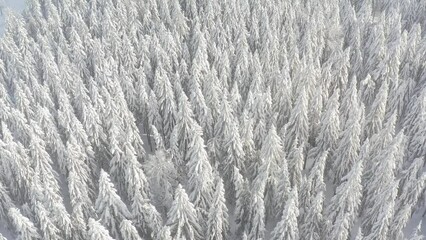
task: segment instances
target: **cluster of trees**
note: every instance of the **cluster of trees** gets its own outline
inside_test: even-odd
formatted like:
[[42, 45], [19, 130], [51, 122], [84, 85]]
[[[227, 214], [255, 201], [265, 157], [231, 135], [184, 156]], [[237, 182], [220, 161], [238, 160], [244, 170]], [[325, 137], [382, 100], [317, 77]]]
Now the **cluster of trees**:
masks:
[[291, 0], [224, 0], [201, 1], [193, 0], [29, 0], [23, 16], [9, 14], [5, 33], [0, 42], [0, 223], [12, 232], [16, 239], [162, 240], [281, 239], [422, 239], [420, 222], [412, 223], [413, 213], [424, 214], [426, 203], [426, 67], [426, 1], [406, 0]]

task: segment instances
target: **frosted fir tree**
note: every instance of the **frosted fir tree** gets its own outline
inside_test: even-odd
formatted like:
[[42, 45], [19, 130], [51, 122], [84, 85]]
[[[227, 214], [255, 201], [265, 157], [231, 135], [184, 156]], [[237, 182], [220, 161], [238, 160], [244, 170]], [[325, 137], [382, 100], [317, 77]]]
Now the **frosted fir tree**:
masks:
[[164, 70], [163, 66], [160, 61], [156, 69], [154, 82], [155, 80], [156, 84], [154, 86], [154, 91], [156, 95], [158, 102], [159, 112], [163, 121], [159, 130], [161, 131], [162, 135], [166, 141], [165, 144], [167, 145], [170, 138], [171, 133], [175, 124], [175, 120], [176, 108], [172, 86], [166, 71]]
[[103, 226], [102, 226], [100, 222], [93, 219], [94, 218], [89, 218], [88, 223], [88, 239], [91, 240], [115, 240], [109, 234], [108, 230]]
[[392, 222], [392, 228], [390, 228], [390, 236], [396, 239], [403, 239], [404, 236], [402, 231], [406, 226], [415, 208], [413, 208], [419, 201], [419, 199], [426, 184], [426, 174], [423, 172], [421, 170], [424, 164], [424, 158], [416, 158], [408, 168], [402, 171], [402, 174], [400, 182], [399, 193], [396, 199], [395, 207], [395, 211]]
[[152, 203], [148, 199], [144, 199], [141, 195], [140, 192], [136, 192], [132, 200], [131, 208], [131, 212], [133, 221], [138, 229], [141, 229], [143, 236], [154, 237], [158, 235], [162, 225], [163, 225], [163, 220], [161, 215]]
[[8, 212], [7, 212], [10, 208], [14, 207], [13, 201], [10, 196], [9, 193], [9, 192], [3, 184], [1, 180], [0, 183], [0, 222], [6, 224], [7, 220], [6, 222]]
[[334, 153], [333, 160], [334, 178], [334, 182], [338, 182], [344, 175], [346, 175], [356, 161], [358, 157], [358, 153], [360, 148], [361, 126], [360, 124], [361, 120], [361, 110], [362, 110], [360, 106], [356, 106], [351, 112], [343, 130], [342, 130], [340, 139], [337, 148]]
[[386, 148], [382, 150], [381, 154], [372, 160], [374, 163], [373, 168], [369, 170], [372, 171], [372, 175], [371, 180], [367, 182], [364, 186], [370, 186], [365, 190], [366, 195], [362, 220], [363, 231], [369, 232], [368, 238], [371, 239], [380, 237], [385, 238], [387, 234], [394, 211], [395, 200], [398, 186], [398, 182], [395, 178], [395, 173], [396, 162], [398, 155], [398, 151], [401, 151], [402, 135], [400, 132]]
[[67, 142], [67, 159], [68, 181], [68, 186], [70, 195], [71, 205], [73, 209], [73, 215], [79, 218], [85, 218], [95, 212], [92, 206], [91, 193], [90, 185], [93, 184], [90, 178], [91, 177], [90, 170], [85, 161], [86, 160], [86, 156], [79, 145], [77, 143], [74, 137], [71, 135]]
[[339, 108], [339, 91], [336, 90], [326, 103], [325, 110], [321, 117], [318, 135], [315, 140], [316, 146], [321, 151], [329, 150], [332, 154], [337, 147], [340, 134], [340, 122], [339, 113], [340, 115]]
[[287, 132], [286, 136], [287, 136], [285, 143], [285, 147], [286, 151], [289, 151], [293, 145], [295, 140], [298, 139], [302, 143], [306, 142], [308, 138], [309, 130], [308, 107], [308, 95], [304, 87], [299, 94], [294, 106], [290, 114], [289, 122], [286, 125]]
[[239, 233], [243, 231], [247, 223], [248, 215], [249, 211], [248, 207], [249, 201], [249, 192], [247, 180], [243, 177], [240, 170], [234, 166], [233, 175], [233, 176], [232, 180], [235, 186], [235, 204], [234, 213], [236, 220], [237, 229], [237, 233]]
[[188, 170], [188, 178], [189, 196], [194, 205], [202, 216], [205, 217], [205, 215], [208, 211], [211, 202], [211, 198], [213, 193], [213, 179], [212, 168], [210, 164], [208, 156], [202, 135], [202, 131], [200, 125], [194, 125], [193, 132], [194, 135], [190, 143], [188, 151], [189, 159], [186, 165]]
[[[408, 153], [407, 153], [410, 159], [423, 156], [426, 154], [426, 146], [425, 148], [426, 139], [425, 135], [426, 131], [426, 121], [424, 117], [421, 118], [423, 119], [419, 119], [413, 126], [413, 130], [414, 132], [409, 143], [408, 148]], [[425, 116], [426, 110], [424, 110], [418, 115]]]
[[144, 198], [148, 198], [150, 192], [147, 179], [140, 163], [137, 158], [136, 152], [134, 148], [130, 142], [125, 142], [123, 148], [122, 161], [126, 162], [125, 163], [124, 172], [125, 185], [128, 198], [131, 199], [134, 197], [135, 192], [139, 192]]
[[142, 238], [140, 237], [138, 232], [136, 228], [135, 228], [130, 220], [123, 220], [120, 224], [120, 232], [123, 239], [134, 240], [142, 240]]
[[222, 155], [224, 159], [222, 160], [225, 182], [228, 188], [226, 189], [232, 189], [228, 195], [233, 196], [235, 191], [234, 188], [229, 188], [229, 186], [233, 184], [231, 180], [233, 173], [234, 166], [244, 171], [245, 169], [245, 164], [244, 160], [245, 154], [239, 132], [239, 127], [237, 119], [233, 119], [230, 127], [229, 131], [225, 132], [223, 140], [224, 147], [224, 151]]
[[275, 215], [274, 213], [276, 212], [274, 208], [277, 204], [278, 200], [276, 195], [277, 191], [278, 182], [280, 178], [280, 171], [287, 171], [282, 169], [288, 166], [283, 163], [283, 159], [284, 155], [283, 151], [282, 142], [280, 138], [277, 134], [276, 129], [274, 125], [272, 125], [268, 132], [261, 149], [259, 155], [259, 166], [256, 167], [257, 171], [256, 177], [253, 182], [253, 187], [254, 191], [264, 193], [265, 197], [266, 209], [268, 215]]
[[60, 238], [59, 229], [57, 228], [49, 215], [49, 213], [43, 206], [40, 202], [36, 202], [36, 203], [34, 207], [35, 217], [37, 221], [42, 234], [42, 238], [48, 240], [52, 240]]
[[171, 27], [176, 32], [179, 39], [185, 38], [187, 35], [189, 31], [188, 22], [187, 24], [188, 19], [185, 16], [183, 12], [180, 4], [178, 0], [174, 0], [170, 2], [170, 16], [171, 18], [173, 23]]
[[355, 109], [359, 108], [360, 104], [360, 97], [358, 92], [356, 76], [353, 76], [350, 81], [347, 88], [342, 95], [341, 103], [339, 108], [340, 116], [340, 122], [341, 128], [342, 130], [346, 127], [346, 122], [350, 119], [350, 115], [353, 109]]
[[247, 237], [251, 240], [263, 239], [265, 235], [265, 206], [263, 192], [262, 190], [256, 190], [251, 193], [250, 200], [250, 211], [248, 215], [248, 222], [246, 228], [248, 232]]
[[283, 211], [281, 220], [277, 224], [272, 233], [272, 238], [270, 238], [274, 240], [283, 239], [299, 239], [299, 235], [298, 224], [297, 219], [299, 214], [298, 205], [298, 196], [297, 187], [294, 187], [291, 192], [289, 198], [286, 203], [285, 207]]
[[202, 230], [200, 226], [199, 220], [194, 206], [189, 200], [189, 198], [185, 191], [180, 184], [179, 184], [175, 192], [175, 197], [171, 207], [167, 215], [167, 224], [170, 228], [173, 238], [178, 239], [202, 239]]
[[215, 180], [215, 190], [211, 205], [209, 210], [207, 224], [207, 231], [206, 235], [207, 239], [212, 240], [216, 239], [221, 240], [227, 239], [228, 233], [229, 235], [228, 210], [226, 205], [225, 192], [223, 181], [218, 174]]
[[299, 145], [298, 141], [297, 140], [293, 143], [295, 144], [292, 148], [287, 157], [288, 161], [288, 170], [290, 178], [291, 186], [296, 186], [300, 188], [302, 181], [302, 172], [305, 164], [304, 148], [304, 144]]
[[323, 208], [324, 200], [324, 191], [319, 191], [316, 196], [312, 198], [311, 205], [304, 214], [303, 222], [300, 227], [300, 233], [301, 239], [312, 240], [318, 240], [322, 239], [323, 228], [324, 224]]
[[119, 235], [119, 225], [121, 221], [130, 217], [130, 214], [125, 204], [117, 193], [117, 191], [114, 186], [110, 179], [109, 174], [102, 169], [100, 173], [99, 184], [99, 192], [95, 204], [96, 213], [97, 213], [100, 219], [99, 221], [110, 230], [113, 236], [118, 237]]
[[63, 203], [63, 199], [60, 193], [60, 189], [59, 184], [55, 176], [57, 174], [53, 169], [53, 164], [49, 154], [44, 147], [45, 143], [39, 136], [39, 132], [40, 130], [34, 122], [33, 125], [34, 131], [31, 135], [32, 139], [30, 143], [30, 156], [33, 162], [33, 167], [35, 171], [34, 181], [31, 187], [31, 193], [36, 197], [31, 198], [31, 202], [34, 206], [36, 200], [41, 201], [45, 208], [54, 216], [53, 221], [61, 231], [64, 237], [70, 238], [72, 229], [70, 216], [67, 211]]
[[11, 222], [14, 228], [14, 230], [17, 234], [17, 239], [20, 240], [31, 240], [42, 239], [36, 227], [35, 227], [33, 222], [26, 217], [22, 215], [19, 209], [15, 208], [10, 208], [8, 212], [8, 215]]
[[[21, 143], [14, 140], [12, 134], [4, 121], [0, 123], [1, 129], [1, 134], [2, 136], [0, 140], [0, 153], [3, 157], [6, 164], [1, 164], [1, 170], [7, 173], [5, 177], [10, 184], [9, 192], [14, 196], [18, 196], [19, 198], [23, 198], [28, 194], [30, 190], [31, 180], [30, 176], [34, 175], [34, 171], [30, 166], [30, 160], [26, 152], [24, 147]], [[13, 175], [16, 178], [12, 178]], [[6, 216], [7, 212], [4, 213]]]
[[[288, 66], [286, 66], [288, 60], [286, 60], [281, 71], [282, 80], [277, 81], [276, 94], [272, 96], [273, 107], [274, 111], [278, 113], [277, 124], [277, 129], [281, 129], [285, 124], [288, 120], [290, 115], [290, 110], [292, 106], [291, 82], [290, 79]], [[274, 88], [271, 88], [273, 94], [274, 92]]]
[[382, 126], [386, 111], [386, 105], [388, 98], [388, 92], [389, 86], [387, 81], [383, 81], [383, 82], [372, 105], [366, 117], [365, 128], [364, 126], [365, 136], [369, 137], [378, 132], [382, 127]]
[[319, 207], [318, 202], [315, 202], [314, 198], [319, 198], [320, 192], [323, 192], [322, 196], [324, 197], [324, 193], [326, 190], [326, 186], [324, 178], [324, 173], [326, 162], [328, 155], [328, 151], [324, 151], [314, 159], [313, 167], [309, 171], [307, 177], [304, 177], [301, 186], [300, 199], [300, 203], [299, 201], [301, 213], [299, 218], [303, 220], [309, 214], [315, 213], [315, 209], [311, 209], [310, 206], [314, 204], [317, 207]]
[[196, 123], [192, 109], [187, 97], [182, 91], [178, 100], [178, 112], [176, 116], [176, 124], [173, 130], [170, 142], [172, 151], [175, 160], [175, 164], [180, 165], [187, 162], [189, 158], [187, 155], [188, 148], [191, 141], [193, 137], [192, 131]]
[[[219, 114], [214, 127], [214, 138], [210, 141], [215, 143], [211, 146], [215, 148], [211, 150], [215, 155], [214, 155], [217, 161], [225, 157], [229, 148], [234, 146], [227, 142], [231, 138], [235, 136], [235, 132], [230, 131], [235, 129], [233, 125], [235, 120], [234, 119], [233, 110], [231, 106], [229, 101], [228, 94], [224, 93], [221, 99], [220, 105]], [[221, 165], [225, 165], [226, 163], [221, 163]], [[225, 144], [230, 146], [224, 146]], [[233, 157], [238, 157], [237, 155]]]
[[336, 194], [332, 198], [327, 207], [327, 220], [331, 222], [332, 226], [326, 235], [330, 235], [334, 239], [347, 239], [349, 235], [354, 222], [358, 215], [358, 210], [361, 202], [362, 192], [362, 185], [361, 180], [363, 169], [363, 158], [353, 165], [352, 169], [342, 178], [340, 183], [336, 190]]

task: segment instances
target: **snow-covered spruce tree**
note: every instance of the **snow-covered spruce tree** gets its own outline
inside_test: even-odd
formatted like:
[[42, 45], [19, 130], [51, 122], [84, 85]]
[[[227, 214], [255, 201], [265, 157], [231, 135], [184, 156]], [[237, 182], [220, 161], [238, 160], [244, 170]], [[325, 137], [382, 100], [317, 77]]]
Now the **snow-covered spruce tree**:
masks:
[[[324, 172], [327, 156], [328, 158], [328, 151], [324, 151], [314, 159], [314, 164], [309, 171], [308, 176], [303, 178], [303, 182], [301, 186], [300, 199], [299, 203], [301, 212], [299, 217], [303, 223], [304, 219], [308, 217], [307, 215], [312, 213], [316, 211], [315, 208], [311, 208], [312, 205], [315, 204], [314, 206], [319, 207], [323, 208], [322, 203], [315, 202], [314, 198], [315, 199], [320, 200], [322, 199], [318, 199], [320, 195], [324, 198], [326, 187], [324, 176]], [[306, 225], [311, 224], [319, 224], [317, 223], [309, 223], [307, 219]], [[317, 232], [316, 234], [321, 234]], [[311, 230], [315, 231], [314, 229]]]
[[334, 151], [337, 147], [340, 133], [339, 104], [339, 91], [336, 90], [326, 103], [325, 109], [321, 117], [319, 131], [318, 135], [315, 141], [316, 145], [320, 152], [328, 150], [330, 151], [332, 156]]
[[68, 186], [70, 195], [70, 199], [71, 205], [73, 209], [72, 213], [73, 217], [80, 219], [85, 219], [93, 214], [94, 210], [92, 205], [91, 194], [91, 190], [89, 187], [92, 182], [90, 178], [91, 176], [89, 171], [90, 171], [85, 161], [85, 155], [81, 148], [77, 143], [74, 137], [71, 135], [67, 142], [67, 159], [68, 181]]
[[265, 210], [264, 197], [263, 190], [261, 190], [265, 188], [264, 186], [260, 190], [256, 190], [250, 193], [250, 204], [248, 218], [248, 222], [246, 227], [248, 234], [247, 236], [249, 240], [263, 239], [265, 235]]
[[297, 186], [299, 189], [302, 181], [302, 173], [304, 165], [305, 160], [304, 151], [304, 144], [299, 145], [297, 138], [292, 148], [287, 157], [288, 165], [288, 169], [291, 185], [292, 187]]
[[283, 239], [299, 239], [298, 221], [297, 220], [299, 214], [298, 205], [298, 196], [297, 187], [294, 187], [291, 192], [289, 197], [286, 203], [281, 219], [277, 224], [274, 229], [272, 233], [272, 238], [270, 238], [274, 240]]
[[156, 69], [154, 82], [156, 83], [154, 86], [154, 91], [158, 100], [159, 112], [163, 121], [159, 130], [161, 131], [162, 135], [166, 141], [166, 145], [168, 145], [171, 133], [175, 124], [175, 120], [176, 108], [175, 103], [172, 86], [166, 71], [164, 70], [163, 66], [160, 61]]
[[7, 211], [14, 206], [14, 204], [9, 194], [9, 192], [0, 180], [0, 222], [1, 222], [6, 225], [7, 221], [7, 216], [8, 212]]
[[386, 111], [386, 105], [388, 98], [389, 85], [387, 81], [385, 80], [382, 84], [373, 103], [372, 104], [366, 117], [366, 120], [364, 130], [364, 134], [366, 137], [370, 137], [374, 134], [378, 132], [382, 127], [382, 126]]
[[176, 117], [176, 124], [174, 127], [171, 138], [170, 143], [176, 165], [179, 166], [183, 163], [187, 162], [189, 158], [187, 154], [188, 148], [191, 141], [193, 137], [192, 131], [196, 123], [192, 109], [187, 97], [185, 93], [181, 91], [178, 101], [178, 111]]
[[189, 145], [188, 151], [189, 159], [186, 165], [188, 169], [188, 180], [189, 196], [192, 202], [203, 219], [206, 217], [208, 210], [210, 206], [213, 192], [213, 179], [212, 168], [209, 161], [208, 156], [202, 135], [202, 128], [197, 124], [195, 122], [192, 131], [193, 137]]
[[277, 134], [276, 129], [274, 125], [272, 125], [268, 132], [266, 138], [263, 143], [259, 156], [259, 166], [256, 167], [257, 171], [256, 177], [253, 181], [252, 189], [256, 192], [264, 193], [264, 198], [266, 209], [267, 214], [272, 217], [276, 216], [276, 209], [279, 199], [277, 195], [277, 189], [281, 171], [288, 172], [284, 167], [287, 167], [283, 160], [284, 156], [282, 142], [280, 138]]
[[136, 228], [133, 226], [131, 221], [129, 220], [123, 220], [120, 225], [120, 232], [123, 239], [134, 240], [142, 240], [142, 238], [140, 237], [138, 232]]
[[52, 221], [52, 220], [49, 215], [49, 213], [43, 206], [40, 202], [36, 202], [34, 209], [35, 215], [35, 217], [41, 230], [42, 235], [42, 239], [51, 240], [58, 239], [59, 237], [59, 230]]
[[228, 210], [226, 205], [225, 192], [223, 181], [217, 173], [215, 179], [214, 185], [215, 183], [215, 190], [211, 205], [208, 213], [207, 230], [206, 236], [208, 240], [226, 240], [229, 233]]
[[95, 208], [98, 215], [100, 219], [99, 221], [109, 230], [114, 237], [119, 237], [119, 226], [122, 221], [130, 217], [130, 214], [125, 204], [117, 193], [117, 191], [114, 186], [110, 179], [109, 174], [102, 169], [100, 173], [99, 184], [99, 192], [95, 204]]
[[300, 228], [300, 235], [301, 239], [312, 240], [317, 240], [322, 239], [323, 228], [324, 224], [323, 208], [324, 198], [324, 191], [319, 191], [316, 196], [311, 200], [312, 204], [304, 214], [304, 220]]
[[20, 240], [32, 240], [41, 239], [41, 237], [36, 227], [35, 227], [33, 222], [26, 217], [22, 215], [18, 208], [10, 208], [8, 212], [8, 215], [16, 233], [17, 233], [17, 239]]
[[341, 182], [337, 188], [335, 193], [327, 207], [327, 221], [331, 221], [332, 227], [327, 232], [327, 236], [329, 236], [333, 239], [347, 239], [351, 231], [354, 222], [358, 215], [358, 210], [361, 202], [362, 192], [362, 185], [361, 180], [363, 168], [363, 159], [360, 159], [355, 163], [351, 169], [340, 181]]
[[98, 221], [92, 218], [89, 218], [88, 223], [88, 239], [93, 240], [114, 240], [109, 234], [108, 230]]
[[200, 226], [198, 217], [194, 206], [189, 200], [189, 198], [185, 191], [180, 184], [179, 184], [175, 192], [175, 197], [171, 207], [167, 215], [167, 225], [170, 226], [170, 230], [173, 238], [176, 239], [202, 239], [202, 230]]
[[382, 150], [380, 155], [375, 158], [370, 160], [374, 163], [373, 168], [368, 171], [372, 171], [371, 180], [363, 186], [370, 186], [365, 190], [366, 196], [363, 211], [362, 222], [363, 230], [369, 233], [365, 238], [372, 239], [386, 239], [394, 211], [395, 199], [397, 194], [398, 182], [395, 178], [395, 170], [397, 159], [401, 150], [401, 146], [403, 138], [403, 134], [399, 133], [386, 148]]
[[244, 230], [247, 223], [249, 210], [248, 206], [249, 202], [249, 195], [250, 195], [248, 187], [247, 179], [243, 178], [243, 177], [239, 169], [234, 166], [232, 182], [235, 184], [235, 204], [234, 213], [236, 220], [235, 220], [237, 227], [236, 231], [238, 235]]
[[351, 110], [348, 120], [346, 121], [344, 129], [342, 130], [340, 139], [337, 148], [334, 153], [332, 165], [333, 165], [334, 177], [334, 182], [337, 183], [343, 176], [347, 174], [353, 165], [356, 161], [358, 157], [358, 153], [360, 146], [361, 126], [360, 121], [361, 123], [362, 106], [355, 106]]
[[289, 121], [286, 125], [286, 130], [287, 128], [286, 134], [285, 147], [286, 151], [289, 151], [293, 145], [296, 139], [301, 143], [305, 143], [308, 138], [309, 129], [308, 108], [308, 92], [303, 87], [300, 93], [299, 92], [293, 108], [291, 111]]
[[392, 228], [390, 228], [390, 232], [389, 236], [395, 239], [403, 239], [404, 236], [402, 231], [407, 224], [410, 218], [412, 213], [415, 209], [412, 208], [417, 204], [422, 193], [426, 185], [426, 173], [421, 171], [424, 164], [424, 158], [416, 158], [413, 162], [408, 168], [402, 171], [402, 176], [399, 183], [400, 183], [399, 193], [396, 199], [394, 216], [392, 222]]

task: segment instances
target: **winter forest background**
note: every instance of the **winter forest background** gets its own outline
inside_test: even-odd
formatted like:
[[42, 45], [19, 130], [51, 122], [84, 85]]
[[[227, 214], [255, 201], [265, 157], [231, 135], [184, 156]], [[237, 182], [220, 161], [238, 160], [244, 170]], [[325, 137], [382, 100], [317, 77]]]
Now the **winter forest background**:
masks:
[[367, 239], [424, 239], [426, 219], [426, 1], [420, 0], [211, 0], [28, 0], [23, 15], [9, 11], [0, 43], [0, 239], [146, 240], [299, 239]]

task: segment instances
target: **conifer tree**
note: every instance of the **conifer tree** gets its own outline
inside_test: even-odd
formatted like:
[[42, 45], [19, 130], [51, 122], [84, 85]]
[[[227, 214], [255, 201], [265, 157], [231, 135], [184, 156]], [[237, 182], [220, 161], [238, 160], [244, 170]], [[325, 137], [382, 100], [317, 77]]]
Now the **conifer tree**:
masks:
[[394, 212], [395, 198], [396, 198], [398, 183], [395, 179], [395, 173], [396, 161], [402, 144], [403, 134], [401, 133], [395, 137], [389, 146], [382, 150], [380, 155], [373, 159], [372, 160], [374, 164], [372, 169], [368, 169], [372, 172], [372, 177], [370, 181], [363, 186], [369, 186], [366, 190], [366, 196], [362, 221], [363, 230], [365, 230], [369, 233], [366, 238], [371, 239], [377, 238], [386, 239], [392, 216]]
[[298, 205], [298, 196], [297, 187], [294, 187], [291, 192], [289, 198], [286, 203], [285, 207], [283, 211], [281, 220], [277, 224], [272, 233], [272, 238], [270, 238], [274, 240], [283, 239], [299, 239], [299, 235], [298, 224], [297, 219], [299, 214]]
[[420, 171], [424, 164], [424, 158], [416, 158], [408, 168], [402, 171], [402, 176], [400, 182], [399, 194], [396, 199], [395, 207], [395, 211], [392, 222], [392, 226], [390, 229], [390, 236], [395, 239], [403, 239], [403, 234], [402, 230], [406, 225], [414, 209], [413, 208], [418, 201], [421, 194], [426, 184], [426, 174]]
[[303, 223], [300, 228], [302, 229], [300, 233], [301, 239], [314, 240], [318, 240], [322, 238], [322, 234], [324, 223], [323, 209], [324, 197], [324, 191], [319, 191], [316, 196], [312, 200], [312, 205], [307, 209], [307, 213], [304, 214], [304, 219]]
[[123, 220], [120, 225], [120, 232], [123, 239], [134, 240], [142, 240], [142, 238], [140, 237], [138, 232], [136, 228], [133, 226], [131, 221], [129, 220]]
[[229, 229], [228, 216], [228, 210], [226, 204], [225, 194], [225, 190], [223, 185], [223, 181], [218, 174], [216, 175], [215, 184], [215, 190], [211, 205], [209, 211], [208, 216], [207, 227], [207, 231], [206, 235], [207, 239], [212, 240], [218, 239], [219, 240], [227, 239]]
[[181, 92], [178, 103], [178, 112], [176, 118], [176, 124], [173, 130], [170, 142], [171, 142], [171, 147], [173, 151], [174, 158], [176, 159], [175, 164], [179, 165], [185, 162], [189, 159], [187, 155], [188, 148], [191, 140], [193, 138], [192, 134], [192, 130], [195, 124], [194, 115], [187, 97], [183, 92]]
[[8, 215], [17, 235], [17, 239], [20, 240], [32, 240], [41, 239], [41, 237], [37, 230], [37, 228], [35, 227], [33, 222], [26, 217], [22, 215], [18, 208], [10, 208], [8, 212]]
[[166, 145], [168, 145], [168, 140], [170, 137], [172, 131], [175, 124], [175, 120], [176, 108], [175, 103], [172, 86], [166, 71], [164, 70], [163, 66], [160, 61], [156, 69], [154, 82], [155, 80], [156, 84], [154, 86], [154, 91], [157, 97], [158, 101], [159, 112], [163, 121], [161, 124], [162, 128], [161, 128], [162, 135], [166, 141]]
[[188, 154], [189, 156], [189, 160], [187, 164], [188, 172], [188, 178], [189, 196], [194, 205], [204, 218], [208, 210], [211, 202], [211, 198], [213, 193], [212, 187], [213, 181], [212, 168], [210, 164], [204, 142], [201, 127], [197, 124], [195, 122], [192, 130], [194, 135], [189, 144]]
[[352, 110], [346, 122], [339, 141], [338, 146], [334, 154], [333, 168], [335, 171], [334, 181], [337, 182], [345, 175], [346, 175], [356, 161], [360, 147], [361, 125], [360, 126], [361, 118], [361, 110], [358, 106]]
[[103, 226], [102, 226], [100, 222], [93, 219], [94, 218], [89, 218], [88, 223], [88, 236], [90, 240], [114, 240], [109, 234], [108, 230]]
[[251, 193], [250, 202], [250, 211], [248, 215], [248, 221], [246, 229], [248, 229], [248, 234], [247, 236], [249, 240], [263, 239], [265, 235], [265, 208], [263, 192], [262, 190], [256, 190]]
[[260, 151], [259, 157], [260, 159], [260, 164], [257, 168], [257, 175], [253, 182], [254, 191], [264, 192], [265, 196], [264, 200], [267, 206], [266, 210], [269, 215], [274, 215], [278, 200], [276, 195], [277, 193], [278, 182], [281, 176], [279, 175], [281, 171], [287, 172], [284, 168], [288, 166], [283, 162], [284, 153], [283, 152], [282, 142], [279, 136], [277, 135], [275, 126], [273, 125], [268, 132], [268, 133]]
[[303, 144], [308, 138], [309, 129], [308, 108], [308, 100], [309, 102], [307, 91], [303, 88], [299, 94], [294, 106], [291, 111], [289, 121], [286, 125], [287, 132], [286, 137], [287, 135], [285, 146], [286, 151], [289, 151], [293, 145], [296, 139]]
[[325, 110], [322, 115], [320, 122], [319, 133], [315, 141], [317, 147], [320, 151], [330, 150], [332, 154], [337, 147], [340, 131], [339, 106], [339, 91], [336, 90], [327, 102], [326, 105]]
[[58, 239], [60, 235], [59, 234], [59, 230], [52, 221], [52, 220], [49, 215], [49, 212], [44, 208], [40, 202], [36, 202], [34, 209], [36, 219], [41, 230], [42, 236], [43, 239], [50, 240]]
[[[130, 214], [125, 204], [117, 193], [117, 191], [111, 181], [108, 173], [101, 169], [99, 181], [99, 191], [98, 196], [95, 203], [95, 208], [98, 215], [102, 224], [108, 228], [113, 236], [118, 237], [119, 235], [119, 224], [125, 219], [129, 218]], [[89, 234], [90, 237], [90, 231]]]
[[336, 194], [332, 198], [327, 209], [327, 219], [333, 224], [328, 234], [334, 239], [347, 239], [349, 235], [354, 222], [358, 215], [358, 210], [361, 202], [362, 192], [362, 187], [361, 180], [363, 168], [362, 158], [353, 165], [352, 169], [341, 179], [341, 183], [336, 190]]
[[185, 239], [202, 239], [201, 229], [195, 208], [193, 204], [189, 200], [189, 198], [185, 191], [180, 184], [179, 184], [175, 192], [175, 197], [171, 207], [167, 215], [167, 224], [170, 228], [173, 238], [178, 239], [184, 238]]
[[0, 222], [6, 223], [7, 215], [8, 212], [7, 211], [14, 206], [13, 202], [9, 194], [9, 192], [0, 180]]
[[380, 88], [368, 114], [366, 117], [366, 124], [364, 128], [365, 134], [365, 135], [370, 137], [371, 136], [379, 131], [382, 127], [382, 126], [386, 111], [386, 103], [388, 99], [388, 83], [385, 79], [382, 84]]

